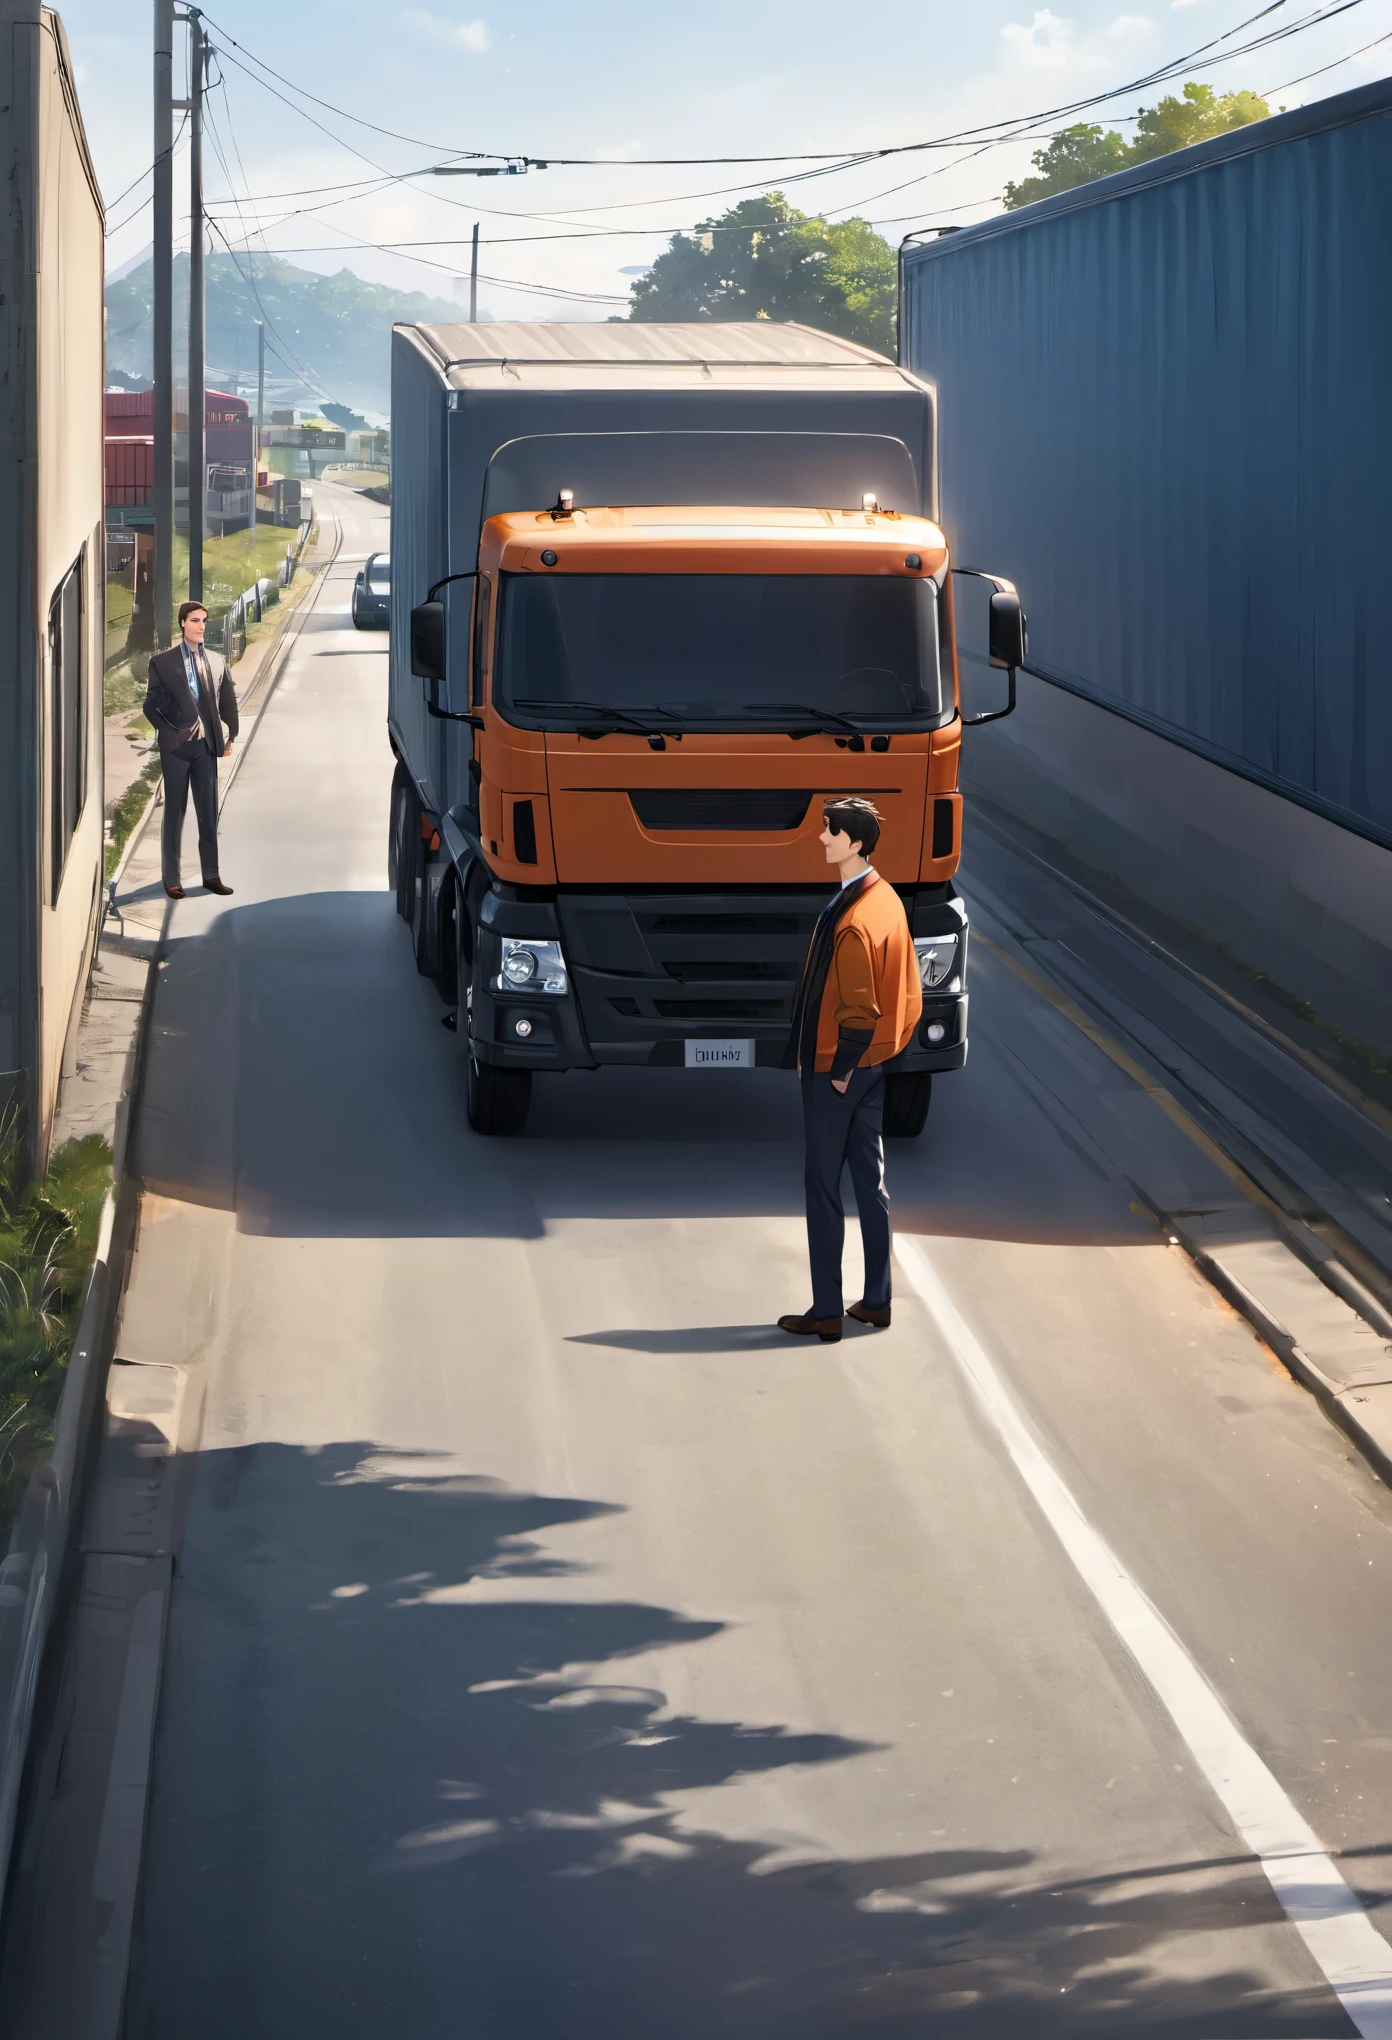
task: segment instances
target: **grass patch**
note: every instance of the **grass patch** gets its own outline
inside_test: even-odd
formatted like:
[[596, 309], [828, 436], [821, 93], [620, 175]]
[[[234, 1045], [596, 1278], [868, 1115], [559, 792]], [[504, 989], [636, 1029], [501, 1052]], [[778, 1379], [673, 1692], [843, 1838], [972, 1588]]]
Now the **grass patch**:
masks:
[[140, 776], [107, 809], [110, 832], [104, 851], [104, 879], [109, 880], [113, 875], [129, 837], [144, 812], [154, 786], [160, 778], [161, 763], [157, 752], [147, 760]]
[[53, 1422], [83, 1304], [104, 1199], [111, 1182], [112, 1150], [99, 1134], [67, 1142], [54, 1153], [42, 1184], [21, 1182], [16, 1123], [12, 1114], [0, 1122], [0, 1526], [12, 1524], [29, 1478], [44, 1462], [53, 1444]]
[[[204, 540], [204, 599], [208, 607], [211, 627], [217, 625], [228, 606], [259, 579], [275, 577], [297, 533], [287, 528], [258, 523], [256, 529]], [[144, 695], [148, 653], [137, 657], [135, 674], [125, 660], [106, 675], [108, 715], [139, 705]], [[129, 630], [132, 595], [121, 579], [107, 579], [106, 653], [109, 658], [121, 649]], [[170, 607], [174, 618], [188, 584], [188, 544], [186, 535], [176, 535], [173, 545], [173, 584], [178, 598]], [[113, 706], [113, 681], [120, 695]]]
[[105, 673], [103, 680], [103, 711], [105, 718], [125, 714], [143, 704], [148, 682], [145, 669], [148, 664], [148, 657], [138, 661], [139, 670], [133, 670], [129, 661], [114, 665]]

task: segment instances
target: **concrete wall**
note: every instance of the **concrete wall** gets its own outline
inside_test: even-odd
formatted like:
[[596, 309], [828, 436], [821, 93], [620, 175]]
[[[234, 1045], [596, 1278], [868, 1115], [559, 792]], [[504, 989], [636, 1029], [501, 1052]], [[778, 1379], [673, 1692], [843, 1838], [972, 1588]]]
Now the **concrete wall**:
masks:
[[1027, 674], [1020, 674], [1017, 713], [1002, 722], [963, 734], [962, 783], [1064, 844], [1073, 855], [1114, 876], [1145, 901], [1233, 949], [1237, 958], [1367, 1045], [1392, 1053], [1392, 853], [1108, 709]]

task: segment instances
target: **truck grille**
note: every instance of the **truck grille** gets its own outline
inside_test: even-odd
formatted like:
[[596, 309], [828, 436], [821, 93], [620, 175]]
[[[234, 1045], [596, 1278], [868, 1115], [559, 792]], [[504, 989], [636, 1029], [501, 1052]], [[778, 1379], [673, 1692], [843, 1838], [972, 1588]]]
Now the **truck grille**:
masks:
[[785, 963], [723, 960], [669, 961], [664, 965], [667, 974], [683, 984], [745, 982], [759, 981], [787, 984], [793, 974]]
[[712, 892], [592, 893], [561, 891], [557, 902], [572, 978], [589, 1038], [596, 1043], [678, 1043], [684, 1038], [733, 1030], [769, 1043], [785, 1041], [810, 935], [829, 893], [826, 886], [753, 893], [737, 903]]
[[787, 1017], [784, 1001], [747, 1001], [714, 999], [698, 1000], [675, 1000], [658, 998], [653, 1001], [656, 1014], [664, 1018], [703, 1021], [726, 1020], [774, 1020]]
[[629, 791], [629, 800], [642, 827], [653, 832], [699, 830], [792, 832], [800, 827], [813, 796], [812, 790], [784, 789], [712, 789], [655, 788]]

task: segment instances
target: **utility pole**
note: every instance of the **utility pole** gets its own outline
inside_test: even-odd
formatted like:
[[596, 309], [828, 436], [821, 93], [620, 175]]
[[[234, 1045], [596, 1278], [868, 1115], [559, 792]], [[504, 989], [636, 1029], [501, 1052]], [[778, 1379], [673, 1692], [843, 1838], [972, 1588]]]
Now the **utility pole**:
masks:
[[186, 12], [189, 29], [190, 94], [190, 248], [188, 336], [188, 501], [189, 599], [203, 600], [203, 556], [206, 519], [207, 472], [205, 431], [206, 413], [205, 319], [206, 309], [202, 144], [203, 136], [203, 102], [207, 47], [200, 10], [190, 7]]
[[474, 324], [477, 320], [478, 255], [479, 247], [479, 225], [476, 221], [472, 230], [469, 311], [469, 322]]
[[250, 527], [254, 535], [257, 524], [257, 481], [264, 423], [265, 343], [264, 321], [256, 321], [258, 336], [257, 391], [256, 424], [252, 472]]
[[153, 255], [153, 421], [154, 599], [156, 647], [163, 648], [172, 641], [172, 548], [174, 509], [173, 402], [173, 97], [172, 92], [173, 0], [154, 0]]

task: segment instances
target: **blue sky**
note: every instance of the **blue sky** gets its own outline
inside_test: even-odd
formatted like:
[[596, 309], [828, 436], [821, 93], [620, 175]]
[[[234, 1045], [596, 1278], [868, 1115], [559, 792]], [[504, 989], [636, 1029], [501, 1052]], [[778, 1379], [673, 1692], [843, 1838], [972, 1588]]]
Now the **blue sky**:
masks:
[[[456, 294], [473, 220], [481, 223], [483, 303], [494, 317], [603, 317], [622, 303], [630, 270], [654, 259], [671, 232], [724, 209], [747, 189], [781, 188], [809, 211], [868, 216], [892, 242], [923, 221], [969, 221], [994, 211], [1005, 180], [1025, 173], [1037, 140], [932, 151], [791, 181], [813, 164], [664, 167], [632, 159], [843, 151], [912, 143], [1110, 91], [1235, 29], [1263, 0], [1126, 0], [1036, 8], [998, 0], [912, 0], [893, 8], [849, 10], [842, 0], [704, 0], [700, 10], [617, 0], [541, 0], [505, 10], [487, 0], [396, 7], [360, 0], [302, 0], [294, 9], [265, 0], [211, 0], [223, 85], [213, 97], [216, 148], [208, 149], [209, 192], [242, 201], [216, 209], [234, 246], [250, 231], [307, 268], [356, 274], [448, 297]], [[148, 179], [120, 197], [150, 162], [151, 6], [116, 0], [70, 0], [61, 10], [73, 51], [84, 114], [110, 211], [113, 268], [149, 243]], [[1392, 35], [1392, 0], [1360, 0], [1342, 13], [1280, 43], [1193, 73], [1223, 90], [1251, 86], [1293, 106], [1392, 72], [1392, 40], [1350, 58], [1361, 46]], [[604, 158], [596, 165], [486, 179], [401, 176], [467, 149]], [[1235, 43], [1318, 13], [1329, 0], [1285, 0]], [[1171, 85], [1123, 94], [1094, 117], [1118, 123]], [[293, 89], [248, 75], [254, 58], [343, 112], [309, 104]], [[387, 253], [363, 243], [443, 243]]]

